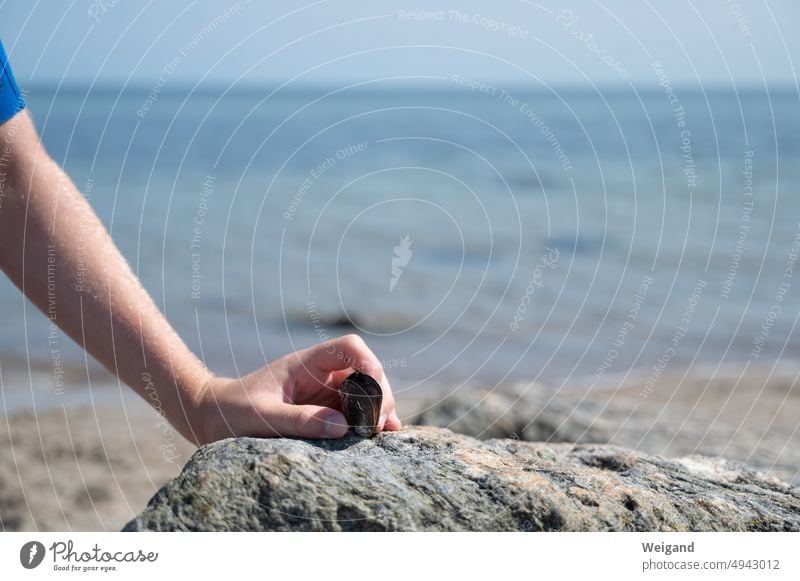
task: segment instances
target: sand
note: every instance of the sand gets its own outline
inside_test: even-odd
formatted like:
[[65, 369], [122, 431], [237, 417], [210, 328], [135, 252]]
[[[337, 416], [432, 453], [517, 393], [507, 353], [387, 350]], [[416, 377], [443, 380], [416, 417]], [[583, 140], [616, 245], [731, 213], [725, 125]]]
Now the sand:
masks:
[[195, 448], [177, 436], [166, 437], [159, 416], [142, 401], [133, 400], [124, 406], [95, 408], [87, 407], [54, 409], [42, 414], [23, 413], [0, 419], [0, 530], [13, 531], [117, 531], [141, 509], [160, 486], [178, 473]]

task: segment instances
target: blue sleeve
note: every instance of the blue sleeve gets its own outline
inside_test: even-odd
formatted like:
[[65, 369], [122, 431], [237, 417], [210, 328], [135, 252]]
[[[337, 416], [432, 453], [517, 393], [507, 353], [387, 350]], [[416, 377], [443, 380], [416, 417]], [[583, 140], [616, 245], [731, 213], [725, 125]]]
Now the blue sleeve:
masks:
[[25, 102], [21, 94], [7, 60], [6, 53], [0, 40], [0, 123], [5, 122], [25, 107]]

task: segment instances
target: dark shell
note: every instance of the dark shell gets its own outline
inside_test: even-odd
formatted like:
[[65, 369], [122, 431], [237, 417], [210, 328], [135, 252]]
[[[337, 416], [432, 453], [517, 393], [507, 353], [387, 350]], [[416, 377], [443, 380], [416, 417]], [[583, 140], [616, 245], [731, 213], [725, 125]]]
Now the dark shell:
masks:
[[367, 437], [373, 436], [376, 431], [382, 405], [382, 390], [379, 383], [369, 375], [359, 372], [354, 372], [343, 381], [339, 391], [342, 403], [342, 408], [350, 428], [354, 430], [356, 434]]

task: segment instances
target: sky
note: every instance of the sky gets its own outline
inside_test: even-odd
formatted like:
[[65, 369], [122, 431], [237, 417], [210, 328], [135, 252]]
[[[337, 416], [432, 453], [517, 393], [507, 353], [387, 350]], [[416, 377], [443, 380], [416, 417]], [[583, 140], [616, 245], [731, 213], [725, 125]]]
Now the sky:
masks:
[[797, 0], [755, 1], [718, 0], [658, 2], [653, 1], [537, 3], [525, 0], [442, 2], [438, 1], [380, 2], [321, 0], [313, 2], [227, 0], [165, 1], [101, 0], [0, 0], [0, 35], [20, 83], [120, 86], [180, 85], [279, 85], [343, 84], [406, 76], [410, 82], [452, 83], [454, 78], [537, 87], [556, 85], [658, 86], [657, 68], [672, 85], [732, 86], [797, 85], [798, 72], [791, 55], [800, 55], [800, 4]]

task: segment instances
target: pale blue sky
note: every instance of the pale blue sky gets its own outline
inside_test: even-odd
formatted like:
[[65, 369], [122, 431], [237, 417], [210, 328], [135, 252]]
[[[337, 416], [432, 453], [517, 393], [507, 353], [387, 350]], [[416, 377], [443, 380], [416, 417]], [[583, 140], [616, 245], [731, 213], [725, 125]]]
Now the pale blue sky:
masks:
[[[152, 85], [168, 66], [165, 84], [194, 83], [204, 76], [211, 85], [239, 80], [245, 84], [279, 83], [300, 75], [295, 83], [310, 84], [371, 80], [391, 76], [429, 76], [451, 78], [453, 74], [494, 83], [533, 84], [656, 85], [653, 60], [660, 60], [672, 84], [732, 85], [795, 84], [798, 74], [791, 56], [800, 55], [800, 4], [797, 0], [759, 1], [594, 2], [581, 0], [556, 4], [511, 0], [496, 2], [460, 1], [358, 2], [354, 1], [280, 2], [215, 1], [147, 2], [129, 0], [17, 1], [0, 2], [0, 33], [20, 83], [48, 82]], [[418, 20], [415, 11], [435, 11], [423, 21]]]

